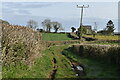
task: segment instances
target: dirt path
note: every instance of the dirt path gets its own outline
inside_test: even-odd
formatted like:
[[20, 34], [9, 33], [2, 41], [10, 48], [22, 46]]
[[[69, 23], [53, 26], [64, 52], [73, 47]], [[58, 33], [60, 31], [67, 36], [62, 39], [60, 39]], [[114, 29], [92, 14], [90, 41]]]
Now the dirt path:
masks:
[[[56, 74], [60, 74], [59, 72], [57, 72], [59, 68], [60, 69], [62, 67], [62, 68], [66, 68], [65, 70], [68, 71], [66, 70], [68, 68], [68, 65], [66, 65], [64, 61], [66, 61], [67, 58], [67, 62], [69, 64], [69, 70], [71, 68], [73, 72], [76, 73], [74, 75], [76, 78], [78, 77], [78, 78], [82, 76], [85, 76], [86, 74], [84, 65], [80, 64], [79, 62], [77, 62], [72, 59], [70, 57], [67, 57], [66, 55], [64, 55], [64, 53], [63, 54], [61, 54], [62, 53], [62, 49], [59, 54], [55, 54], [55, 52], [54, 51], [52, 51], [52, 55], [53, 55], [52, 61], [51, 61], [53, 66], [51, 72], [49, 73], [48, 78], [50, 78], [52, 80], [56, 79]], [[61, 59], [61, 56], [65, 58]], [[62, 55], [60, 56], [60, 55]], [[50, 48], [49, 48], [50, 49]], [[57, 51], [58, 51], [58, 50]], [[58, 59], [59, 58], [59, 59]]]
[[52, 51], [53, 57], [52, 61], [53, 69], [50, 73], [48, 77], [49, 78], [52, 80], [56, 79], [55, 78], [55, 77], [57, 70], [57, 61], [53, 52]]

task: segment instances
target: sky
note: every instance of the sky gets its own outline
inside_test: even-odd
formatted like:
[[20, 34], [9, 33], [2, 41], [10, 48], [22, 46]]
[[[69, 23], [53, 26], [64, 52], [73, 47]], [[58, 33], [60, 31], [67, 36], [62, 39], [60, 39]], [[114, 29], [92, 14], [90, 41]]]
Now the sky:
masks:
[[57, 21], [61, 23], [63, 28], [66, 30], [64, 31], [71, 31], [71, 27], [79, 28], [80, 17], [80, 13], [81, 9], [76, 7], [76, 5], [89, 5], [89, 8], [85, 8], [84, 10], [83, 21], [83, 25], [91, 25], [93, 29], [94, 27], [94, 22], [96, 22], [98, 27], [98, 30], [101, 30], [106, 27], [107, 22], [110, 20], [112, 20], [114, 24], [116, 29], [115, 31], [118, 32], [118, 2], [2, 2], [2, 7], [1, 5], [2, 10], [2, 14], [0, 13], [2, 15], [1, 19], [6, 20], [12, 24], [25, 25], [23, 26], [27, 25], [27, 21], [31, 19], [32, 19], [38, 22], [39, 29], [40, 28], [42, 28], [41, 22], [45, 19], [51, 19], [51, 21]]

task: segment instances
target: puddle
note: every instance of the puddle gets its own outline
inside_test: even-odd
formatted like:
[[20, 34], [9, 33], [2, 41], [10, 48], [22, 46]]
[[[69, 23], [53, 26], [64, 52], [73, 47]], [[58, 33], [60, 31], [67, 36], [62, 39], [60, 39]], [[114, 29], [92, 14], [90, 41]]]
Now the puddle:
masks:
[[83, 68], [80, 66], [76, 66], [76, 67], [78, 70], [83, 71]]
[[73, 61], [69, 64], [71, 64], [71, 68], [75, 71], [76, 74], [75, 75], [79, 77], [80, 76], [85, 76], [85, 67], [81, 64], [75, 61]]
[[75, 75], [79, 77], [81, 76], [85, 76], [86, 75], [85, 70], [85, 66], [82, 64], [75, 61], [71, 58], [65, 55], [64, 52], [60, 53], [67, 57], [70, 61], [71, 68], [73, 69], [76, 74]]

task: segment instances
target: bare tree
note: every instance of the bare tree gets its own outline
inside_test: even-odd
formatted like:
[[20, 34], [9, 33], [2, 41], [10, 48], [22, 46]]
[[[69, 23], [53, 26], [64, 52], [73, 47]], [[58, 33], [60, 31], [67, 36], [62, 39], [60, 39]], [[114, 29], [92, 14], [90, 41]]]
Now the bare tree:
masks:
[[64, 30], [62, 27], [61, 23], [57, 22], [52, 22], [52, 25], [55, 31], [56, 34], [58, 30]]
[[52, 27], [51, 26], [51, 20], [49, 19], [45, 19], [42, 23], [43, 28], [46, 29], [47, 32], [51, 32], [50, 31]]
[[31, 28], [35, 29], [38, 25], [38, 23], [37, 22], [33, 20], [29, 20], [27, 23], [27, 25], [30, 29]]

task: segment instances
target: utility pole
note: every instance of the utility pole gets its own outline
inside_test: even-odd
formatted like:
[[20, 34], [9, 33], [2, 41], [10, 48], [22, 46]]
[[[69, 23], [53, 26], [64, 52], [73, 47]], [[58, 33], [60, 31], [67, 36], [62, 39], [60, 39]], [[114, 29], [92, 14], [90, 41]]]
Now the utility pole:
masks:
[[94, 22], [94, 31], [97, 32], [97, 27], [98, 27], [96, 22]]
[[89, 6], [90, 5], [86, 6], [85, 5], [79, 6], [77, 4], [77, 8], [81, 8], [81, 13], [80, 22], [80, 26], [78, 30], [79, 34], [78, 34], [81, 41], [82, 35], [82, 30], [83, 24], [82, 26], [83, 14], [83, 10], [84, 8], [88, 8]]
[[93, 33], [93, 37], [95, 37], [97, 33], [97, 24], [98, 23], [94, 22], [94, 28]]

